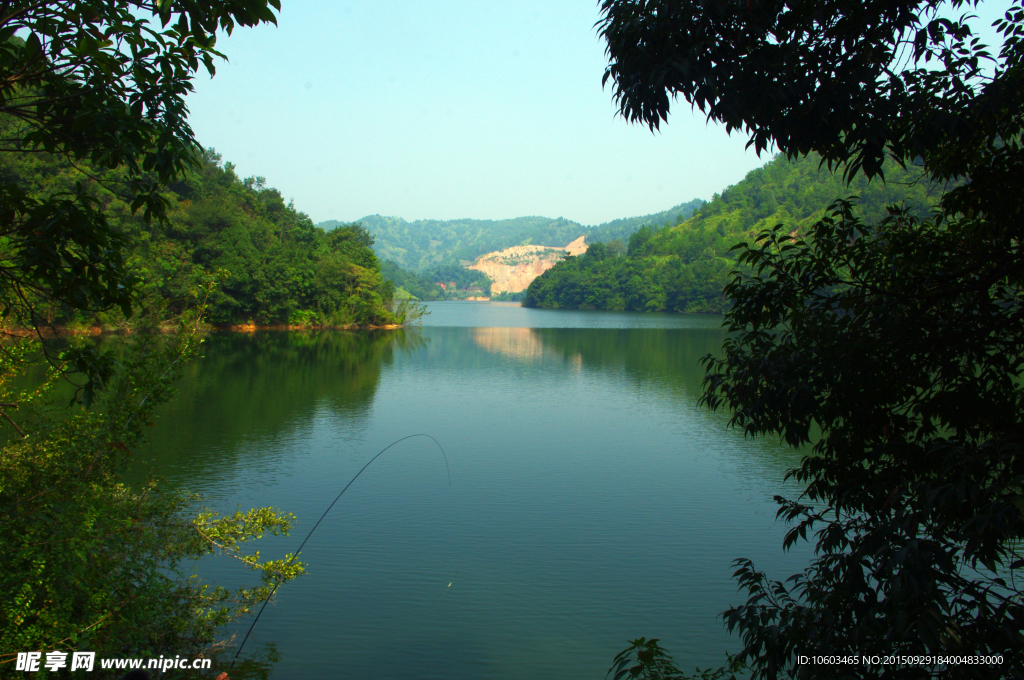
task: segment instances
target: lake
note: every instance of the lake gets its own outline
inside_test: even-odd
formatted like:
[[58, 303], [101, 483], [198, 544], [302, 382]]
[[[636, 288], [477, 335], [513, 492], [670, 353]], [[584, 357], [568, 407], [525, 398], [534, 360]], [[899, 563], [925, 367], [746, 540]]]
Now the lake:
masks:
[[[777, 442], [749, 439], [726, 427], [728, 415], [698, 409], [704, 355], [718, 351], [724, 336], [718, 316], [529, 310], [512, 303], [433, 302], [422, 326], [395, 331], [212, 334], [182, 382], [180, 397], [164, 407], [150, 443], [139, 451], [169, 484], [204, 494], [209, 506], [222, 512], [270, 504], [299, 518], [290, 537], [265, 539], [258, 547], [265, 558], [293, 552], [339, 491], [380, 450], [406, 435], [429, 434], [443, 446], [448, 466], [434, 442], [421, 436], [401, 442], [377, 459], [336, 504], [301, 553], [309, 573], [283, 588], [261, 618], [241, 656], [277, 659], [270, 677], [299, 680], [325, 677], [485, 679], [524, 678], [603, 678], [614, 655], [636, 636], [658, 637], [684, 670], [721, 664], [738, 641], [728, 635], [718, 614], [745, 599], [731, 578], [731, 560], [745, 556], [780, 580], [799, 570], [811, 551], [781, 552], [784, 525], [776, 524], [774, 494], [799, 492], [781, 479], [798, 457]], [[229, 559], [201, 562], [201, 574], [231, 587], [250, 576]], [[233, 629], [243, 635], [251, 620]]]

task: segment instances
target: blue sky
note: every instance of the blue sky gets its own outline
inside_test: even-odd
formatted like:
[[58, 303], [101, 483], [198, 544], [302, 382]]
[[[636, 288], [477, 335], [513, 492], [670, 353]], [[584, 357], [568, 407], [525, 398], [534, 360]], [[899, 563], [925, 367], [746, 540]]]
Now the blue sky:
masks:
[[518, 0], [514, 3], [477, 0], [283, 0], [278, 25], [239, 30], [217, 42], [230, 61], [219, 63], [216, 78], [199, 77], [188, 103], [197, 138], [236, 165], [240, 176], [263, 176], [316, 222], [331, 219], [350, 221], [375, 213], [414, 219], [498, 219], [529, 215], [569, 218], [587, 224], [657, 212], [696, 197], [707, 199], [770, 159], [745, 150], [745, 135], [729, 135], [681, 102], [659, 134], [617, 118], [609, 89], [602, 90], [601, 79], [607, 60], [593, 24], [599, 19], [598, 5], [590, 0]]
[[601, 90], [601, 79], [607, 60], [593, 24], [600, 18], [596, 2], [555, 0], [504, 2], [417, 0], [337, 1], [283, 0], [277, 26], [241, 29], [217, 42], [228, 58], [212, 80], [202, 75], [188, 101], [191, 122], [201, 144], [213, 147], [244, 176], [262, 175], [315, 221], [331, 219], [350, 221], [375, 213], [413, 219], [498, 219], [529, 215], [564, 217], [589, 224], [660, 211], [696, 197], [708, 198], [769, 159], [744, 151], [746, 139], [707, 124], [683, 102], [660, 134], [616, 118], [610, 89]]

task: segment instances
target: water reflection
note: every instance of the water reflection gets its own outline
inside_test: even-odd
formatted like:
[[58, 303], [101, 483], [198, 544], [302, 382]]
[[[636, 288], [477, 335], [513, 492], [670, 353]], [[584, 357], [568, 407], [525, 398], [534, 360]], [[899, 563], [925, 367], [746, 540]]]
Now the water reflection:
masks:
[[553, 358], [572, 367], [578, 371], [582, 366], [582, 358], [578, 353], [569, 355], [557, 348], [547, 347], [535, 329], [525, 328], [477, 328], [471, 329], [471, 336], [474, 343], [486, 351], [529, 364], [537, 364]]
[[[697, 419], [714, 424], [718, 436], [744, 438], [739, 431], [726, 432], [729, 415], [725, 412], [711, 413], [696, 406], [703, 390], [704, 367], [701, 361], [708, 355], [718, 356], [727, 331], [712, 325], [693, 325], [681, 328], [522, 328], [504, 327], [468, 329], [475, 347], [526, 366], [555, 370], [561, 367], [620, 382], [638, 396], [649, 400], [653, 394], [668, 399], [679, 409], [692, 412]], [[798, 464], [800, 454], [791, 450], [776, 439], [759, 440], [754, 449], [756, 458], [781, 473]], [[458, 353], [470, 362], [469, 351]], [[426, 329], [435, 332], [441, 329]]]
[[321, 410], [343, 421], [354, 432], [364, 428], [380, 382], [382, 367], [392, 364], [396, 350], [411, 351], [423, 343], [417, 332], [393, 331], [343, 332], [261, 332], [253, 334], [213, 333], [205, 341], [201, 358], [190, 363], [181, 381], [178, 396], [159, 410], [155, 432], [144, 451], [143, 463], [159, 476], [188, 477], [216, 474], [236, 464], [251, 465], [261, 453], [268, 453], [270, 448], [253, 444], [276, 439], [307, 427]]
[[704, 372], [700, 362], [706, 355], [719, 353], [725, 333], [717, 329], [609, 329], [515, 328], [497, 327], [469, 329], [473, 344], [485, 351], [527, 364], [539, 364], [547, 362], [611, 374], [626, 374], [638, 383], [652, 382], [677, 393], [683, 398], [697, 400]]
[[704, 372], [699, 360], [709, 354], [718, 354], [725, 335], [720, 329], [642, 329], [612, 329], [586, 332], [570, 329], [536, 329], [535, 333], [539, 342], [565, 356], [578, 356], [585, 369], [611, 375], [625, 375], [636, 385], [647, 385], [671, 394], [691, 407], [699, 397]]
[[[701, 319], [673, 328], [583, 328], [579, 316], [548, 314], [548, 327], [486, 326], [427, 326], [413, 333], [214, 335], [183, 382], [181, 397], [164, 410], [152, 444], [152, 459], [173, 482], [210, 495], [218, 511], [269, 504], [297, 514], [296, 534], [259, 546], [267, 555], [289, 552], [348, 480], [382, 447], [407, 434], [426, 431], [443, 443], [451, 465], [451, 488], [433, 443], [410, 440], [380, 459], [358, 480], [302, 553], [311, 571], [279, 594], [278, 606], [268, 609], [249, 644], [275, 643], [282, 658], [272, 677], [295, 679], [331, 676], [340, 668], [353, 677], [422, 678], [600, 677], [627, 637], [659, 636], [686, 666], [720, 664], [729, 642], [716, 615], [737, 599], [728, 564], [739, 555], [770, 569], [797, 555], [782, 556], [772, 500], [791, 461], [784, 448], [725, 429], [726, 416], [696, 409], [703, 372], [698, 359], [721, 346], [722, 331]], [[232, 584], [236, 576], [210, 568], [210, 580]]]

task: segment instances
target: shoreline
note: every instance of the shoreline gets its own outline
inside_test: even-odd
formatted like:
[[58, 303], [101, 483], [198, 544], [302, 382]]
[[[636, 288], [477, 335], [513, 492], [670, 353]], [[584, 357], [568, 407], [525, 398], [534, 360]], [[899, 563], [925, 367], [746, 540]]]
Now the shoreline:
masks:
[[[403, 324], [362, 325], [358, 324], [330, 325], [318, 325], [314, 326], [302, 325], [276, 324], [265, 325], [264, 324], [204, 324], [202, 332], [224, 332], [253, 333], [259, 331], [313, 331], [336, 330], [396, 330], [406, 326]], [[98, 326], [79, 328], [52, 326], [38, 331], [34, 329], [16, 328], [0, 328], [0, 337], [28, 338], [41, 336], [45, 338], [64, 337], [93, 337], [103, 335], [131, 335], [139, 331], [128, 328], [106, 328]], [[155, 331], [161, 333], [173, 333], [177, 328], [173, 327], [157, 327]]]
[[268, 325], [248, 324], [215, 324], [207, 326], [210, 331], [251, 333], [259, 331], [311, 331], [334, 330], [392, 330], [403, 328], [404, 324], [361, 325], [357, 324], [307, 326], [303, 325], [275, 324]]

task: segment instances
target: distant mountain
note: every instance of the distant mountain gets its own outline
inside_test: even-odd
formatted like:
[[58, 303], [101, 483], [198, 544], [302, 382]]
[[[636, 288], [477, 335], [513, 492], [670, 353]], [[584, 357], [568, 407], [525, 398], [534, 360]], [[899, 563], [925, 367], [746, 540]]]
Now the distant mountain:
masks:
[[[566, 219], [534, 216], [503, 220], [418, 220], [410, 223], [401, 218], [372, 215], [357, 221], [375, 238], [374, 250], [382, 260], [391, 260], [410, 270], [422, 271], [436, 265], [450, 263], [469, 264], [481, 255], [515, 246], [530, 245], [561, 246], [585, 235], [588, 243], [618, 239], [623, 241], [645, 224], [664, 225], [687, 219], [705, 203], [696, 199], [665, 211], [651, 215], [619, 219], [596, 226], [588, 226]], [[343, 223], [336, 220], [329, 220], [315, 225], [330, 231]]]

